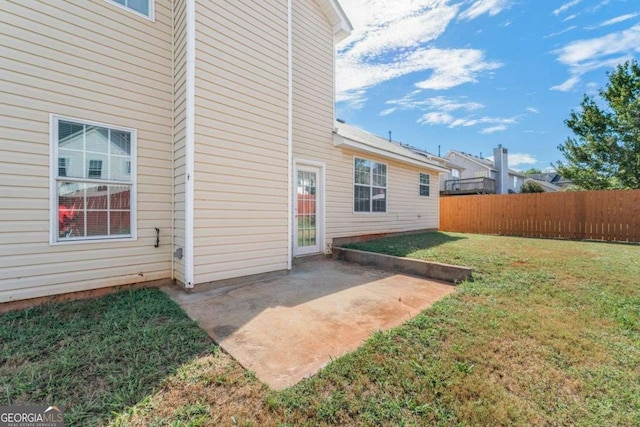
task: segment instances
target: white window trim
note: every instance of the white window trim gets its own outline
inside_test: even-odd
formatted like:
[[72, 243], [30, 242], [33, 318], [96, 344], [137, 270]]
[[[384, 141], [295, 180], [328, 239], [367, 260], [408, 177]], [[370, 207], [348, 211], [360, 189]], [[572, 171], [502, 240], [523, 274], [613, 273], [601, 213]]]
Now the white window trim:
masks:
[[[419, 172], [418, 177], [419, 184], [418, 193], [419, 197], [424, 197], [428, 198], [432, 197], [432, 190], [431, 192], [432, 185], [431, 183], [432, 179], [431, 174], [430, 174], [426, 172]], [[420, 194], [420, 189], [423, 185], [424, 186], [428, 187], [429, 191], [429, 195], [425, 196], [425, 195]], [[429, 178], [429, 184], [423, 184], [421, 180], [421, 175], [427, 175]]]
[[[368, 158], [355, 155], [352, 158], [352, 184], [351, 182], [352, 192], [351, 202], [352, 208], [352, 213], [355, 215], [387, 215], [389, 211], [389, 165], [386, 163]], [[371, 210], [372, 206], [371, 204], [368, 212], [355, 211], [355, 186], [360, 184], [355, 184], [355, 159], [359, 159], [377, 163], [380, 164], [385, 165], [387, 173], [386, 174], [386, 187], [376, 187], [379, 188], [385, 188], [386, 192], [386, 197], [385, 212], [374, 212]], [[373, 170], [371, 173], [371, 185], [368, 186], [373, 189]], [[370, 192], [370, 203], [372, 203], [372, 195]]]
[[[123, 241], [137, 241], [137, 130], [105, 123], [85, 120], [50, 113], [50, 128], [49, 132], [50, 140], [50, 228], [50, 245], [64, 245], [112, 242]], [[89, 237], [73, 240], [58, 240], [58, 208], [57, 187], [58, 175], [57, 177], [58, 165], [58, 128], [57, 124], [59, 120], [72, 122], [80, 124], [103, 127], [115, 130], [125, 131], [131, 133], [131, 177], [130, 222], [131, 232], [129, 236], [103, 236]], [[82, 182], [92, 182], [97, 181], [106, 185], [115, 183], [108, 180], [87, 179], [76, 180]], [[77, 179], [69, 178], [73, 181]]]
[[155, 22], [155, 0], [149, 0], [149, 14], [148, 16], [133, 9], [124, 5], [120, 4], [113, 0], [104, 0], [107, 2], [115, 6], [132, 13], [138, 16], [146, 19], [152, 22]]

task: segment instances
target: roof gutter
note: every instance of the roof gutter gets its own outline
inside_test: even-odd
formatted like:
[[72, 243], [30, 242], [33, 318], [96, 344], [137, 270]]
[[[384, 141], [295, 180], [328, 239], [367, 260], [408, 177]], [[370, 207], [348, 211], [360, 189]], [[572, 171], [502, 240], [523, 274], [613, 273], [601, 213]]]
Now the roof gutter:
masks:
[[444, 173], [450, 172], [450, 170], [440, 166], [421, 160], [388, 151], [344, 137], [334, 132], [334, 146], [341, 148], [348, 148], [354, 150], [376, 155], [402, 163], [422, 168]]

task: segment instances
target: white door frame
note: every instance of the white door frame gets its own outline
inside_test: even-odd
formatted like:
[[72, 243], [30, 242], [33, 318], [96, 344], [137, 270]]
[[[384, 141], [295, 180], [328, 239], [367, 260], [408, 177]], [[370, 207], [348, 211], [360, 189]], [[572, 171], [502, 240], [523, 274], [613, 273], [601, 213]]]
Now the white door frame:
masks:
[[[325, 171], [326, 167], [324, 163], [299, 159], [294, 159], [292, 193], [293, 201], [292, 208], [293, 210], [291, 228], [292, 226], [292, 245], [294, 257], [315, 254], [320, 254], [325, 252], [325, 203], [326, 198], [325, 193], [326, 186], [325, 175]], [[315, 169], [318, 173], [317, 180], [316, 203], [316, 240], [318, 247], [317, 251], [313, 250], [312, 252], [298, 250], [297, 242], [298, 226], [297, 222], [298, 218], [297, 213], [297, 176], [299, 167], [301, 170], [308, 169]]]

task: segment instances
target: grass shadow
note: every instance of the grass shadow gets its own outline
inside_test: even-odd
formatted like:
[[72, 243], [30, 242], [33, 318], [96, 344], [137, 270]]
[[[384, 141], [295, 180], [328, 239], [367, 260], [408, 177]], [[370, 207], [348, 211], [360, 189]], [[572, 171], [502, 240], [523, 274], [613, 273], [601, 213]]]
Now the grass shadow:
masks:
[[113, 413], [119, 412], [143, 399], [180, 366], [211, 348], [212, 343], [206, 334], [172, 301], [159, 289], [144, 289], [133, 291], [125, 291], [97, 299], [56, 303], [0, 315], [0, 406], [30, 404], [64, 406], [66, 425], [92, 425], [106, 423]]
[[353, 249], [381, 253], [394, 256], [406, 257], [417, 251], [434, 248], [438, 246], [460, 240], [467, 239], [467, 237], [461, 236], [455, 236], [440, 232], [427, 232], [423, 233], [415, 234], [392, 236], [363, 242], [352, 243], [344, 245], [344, 247]]

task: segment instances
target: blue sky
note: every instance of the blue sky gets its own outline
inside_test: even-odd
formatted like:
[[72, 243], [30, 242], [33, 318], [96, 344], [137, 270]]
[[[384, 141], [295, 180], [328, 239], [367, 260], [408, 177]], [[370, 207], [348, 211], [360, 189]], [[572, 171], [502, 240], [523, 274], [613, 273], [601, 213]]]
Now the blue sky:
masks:
[[338, 45], [336, 68], [337, 116], [348, 123], [383, 136], [391, 130], [393, 139], [416, 146], [437, 154], [439, 144], [443, 155], [451, 148], [487, 157], [491, 155], [494, 147], [501, 144], [509, 149], [511, 167], [516, 169], [545, 168], [562, 157], [557, 148], [571, 133], [564, 123], [571, 110], [577, 109], [584, 93], [594, 94], [607, 83], [606, 72], [626, 60], [638, 58], [640, 51], [640, 1], [634, 0], [339, 0], [355, 28], [352, 35]]

